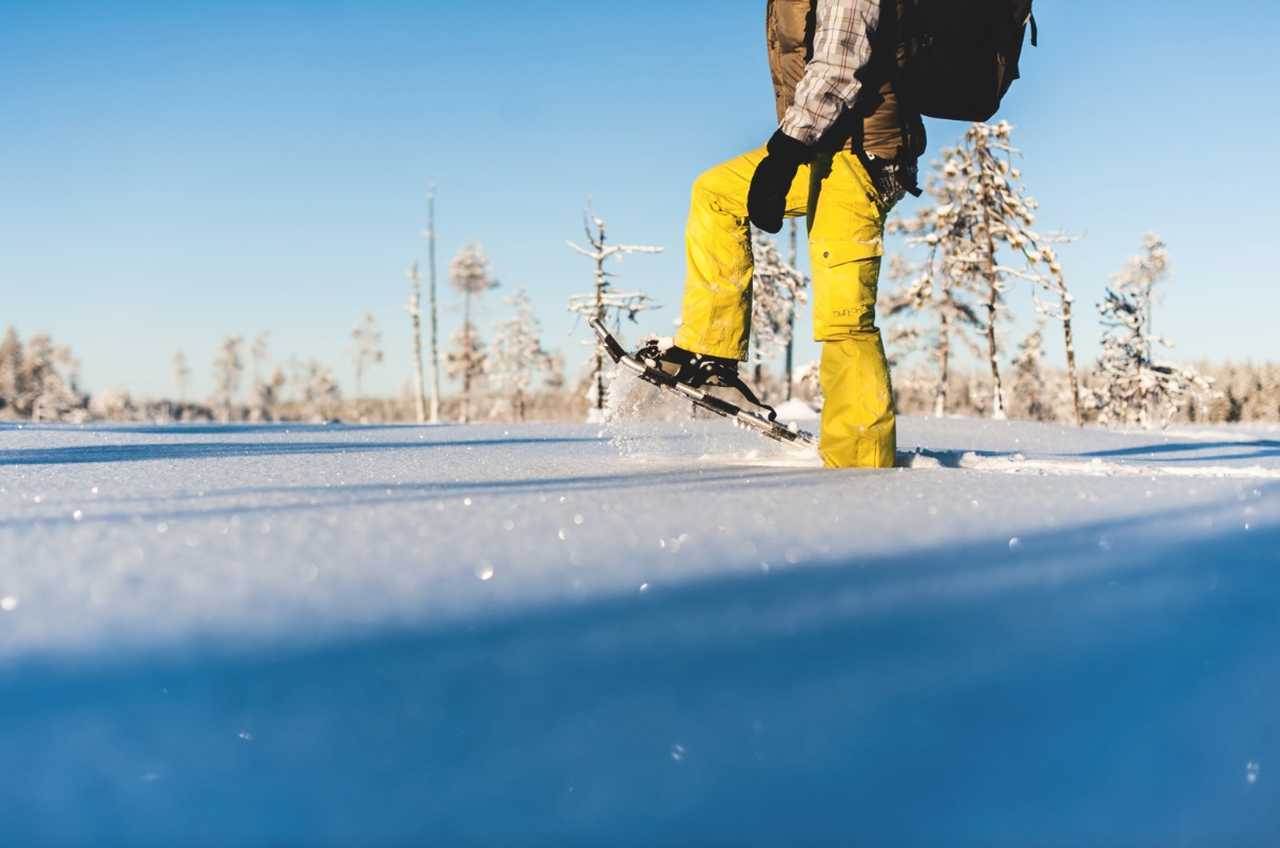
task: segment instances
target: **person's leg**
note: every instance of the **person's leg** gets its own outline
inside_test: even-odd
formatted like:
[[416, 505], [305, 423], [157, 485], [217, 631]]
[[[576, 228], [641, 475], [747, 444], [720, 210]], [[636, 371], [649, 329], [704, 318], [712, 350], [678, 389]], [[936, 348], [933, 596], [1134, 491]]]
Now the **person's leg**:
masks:
[[814, 339], [823, 343], [819, 378], [824, 396], [819, 451], [828, 467], [893, 468], [896, 456], [896, 423], [890, 377], [880, 333], [874, 319], [883, 244], [883, 229], [887, 212], [861, 163], [852, 153], [843, 152], [813, 165], [809, 226], [813, 289]]
[[[693, 185], [691, 207], [686, 232], [687, 272], [680, 326], [675, 338], [676, 345], [693, 353], [739, 360], [747, 359], [751, 313], [751, 284], [754, 272], [746, 202], [749, 186], [756, 167], [765, 156], [765, 148], [760, 148], [717, 166], [699, 176]], [[796, 218], [806, 212], [809, 187], [809, 168], [803, 167], [797, 176], [787, 197], [787, 216]]]

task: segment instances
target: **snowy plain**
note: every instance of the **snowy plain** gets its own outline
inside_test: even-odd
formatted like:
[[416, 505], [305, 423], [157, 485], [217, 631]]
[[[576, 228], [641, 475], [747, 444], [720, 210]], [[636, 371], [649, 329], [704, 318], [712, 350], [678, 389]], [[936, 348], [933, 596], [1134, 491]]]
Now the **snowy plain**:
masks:
[[19, 844], [517, 844], [1272, 845], [1280, 836], [1280, 432], [1266, 428], [1133, 434], [999, 421], [903, 419], [899, 470], [825, 471], [809, 456], [712, 421], [450, 426], [0, 426], [0, 843]]

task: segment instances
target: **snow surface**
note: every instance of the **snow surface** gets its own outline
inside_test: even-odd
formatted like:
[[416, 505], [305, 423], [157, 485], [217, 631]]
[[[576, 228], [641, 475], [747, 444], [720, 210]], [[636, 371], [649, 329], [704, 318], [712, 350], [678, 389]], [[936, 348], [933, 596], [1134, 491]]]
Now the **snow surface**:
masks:
[[798, 399], [794, 399], [778, 404], [775, 409], [779, 420], [787, 423], [794, 422], [798, 423], [802, 422], [809, 423], [818, 421], [821, 415], [805, 402]]
[[904, 419], [900, 470], [836, 472], [717, 420], [586, 425], [395, 427], [0, 427], [0, 844], [624, 844], [1269, 845], [1280, 839], [1280, 442], [1274, 429], [1119, 433], [1019, 423]]

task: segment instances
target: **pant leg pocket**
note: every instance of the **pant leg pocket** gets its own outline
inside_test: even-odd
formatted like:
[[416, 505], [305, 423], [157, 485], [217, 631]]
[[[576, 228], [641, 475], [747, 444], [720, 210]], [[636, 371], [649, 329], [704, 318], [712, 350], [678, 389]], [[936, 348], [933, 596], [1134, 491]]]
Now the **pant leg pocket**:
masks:
[[883, 253], [883, 240], [878, 237], [868, 240], [849, 239], [816, 241], [811, 243], [811, 261], [814, 277], [814, 337], [816, 341], [830, 341], [875, 331], [875, 309], [881, 260]]

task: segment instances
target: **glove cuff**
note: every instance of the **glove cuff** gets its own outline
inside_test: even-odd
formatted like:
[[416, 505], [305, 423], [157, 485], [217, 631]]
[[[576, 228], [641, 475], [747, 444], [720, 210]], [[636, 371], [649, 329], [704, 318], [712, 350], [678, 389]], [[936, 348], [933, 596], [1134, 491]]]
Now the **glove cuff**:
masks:
[[773, 134], [767, 145], [767, 151], [770, 156], [796, 166], [811, 163], [814, 157], [814, 151], [807, 145], [787, 135], [783, 130], [779, 129]]

